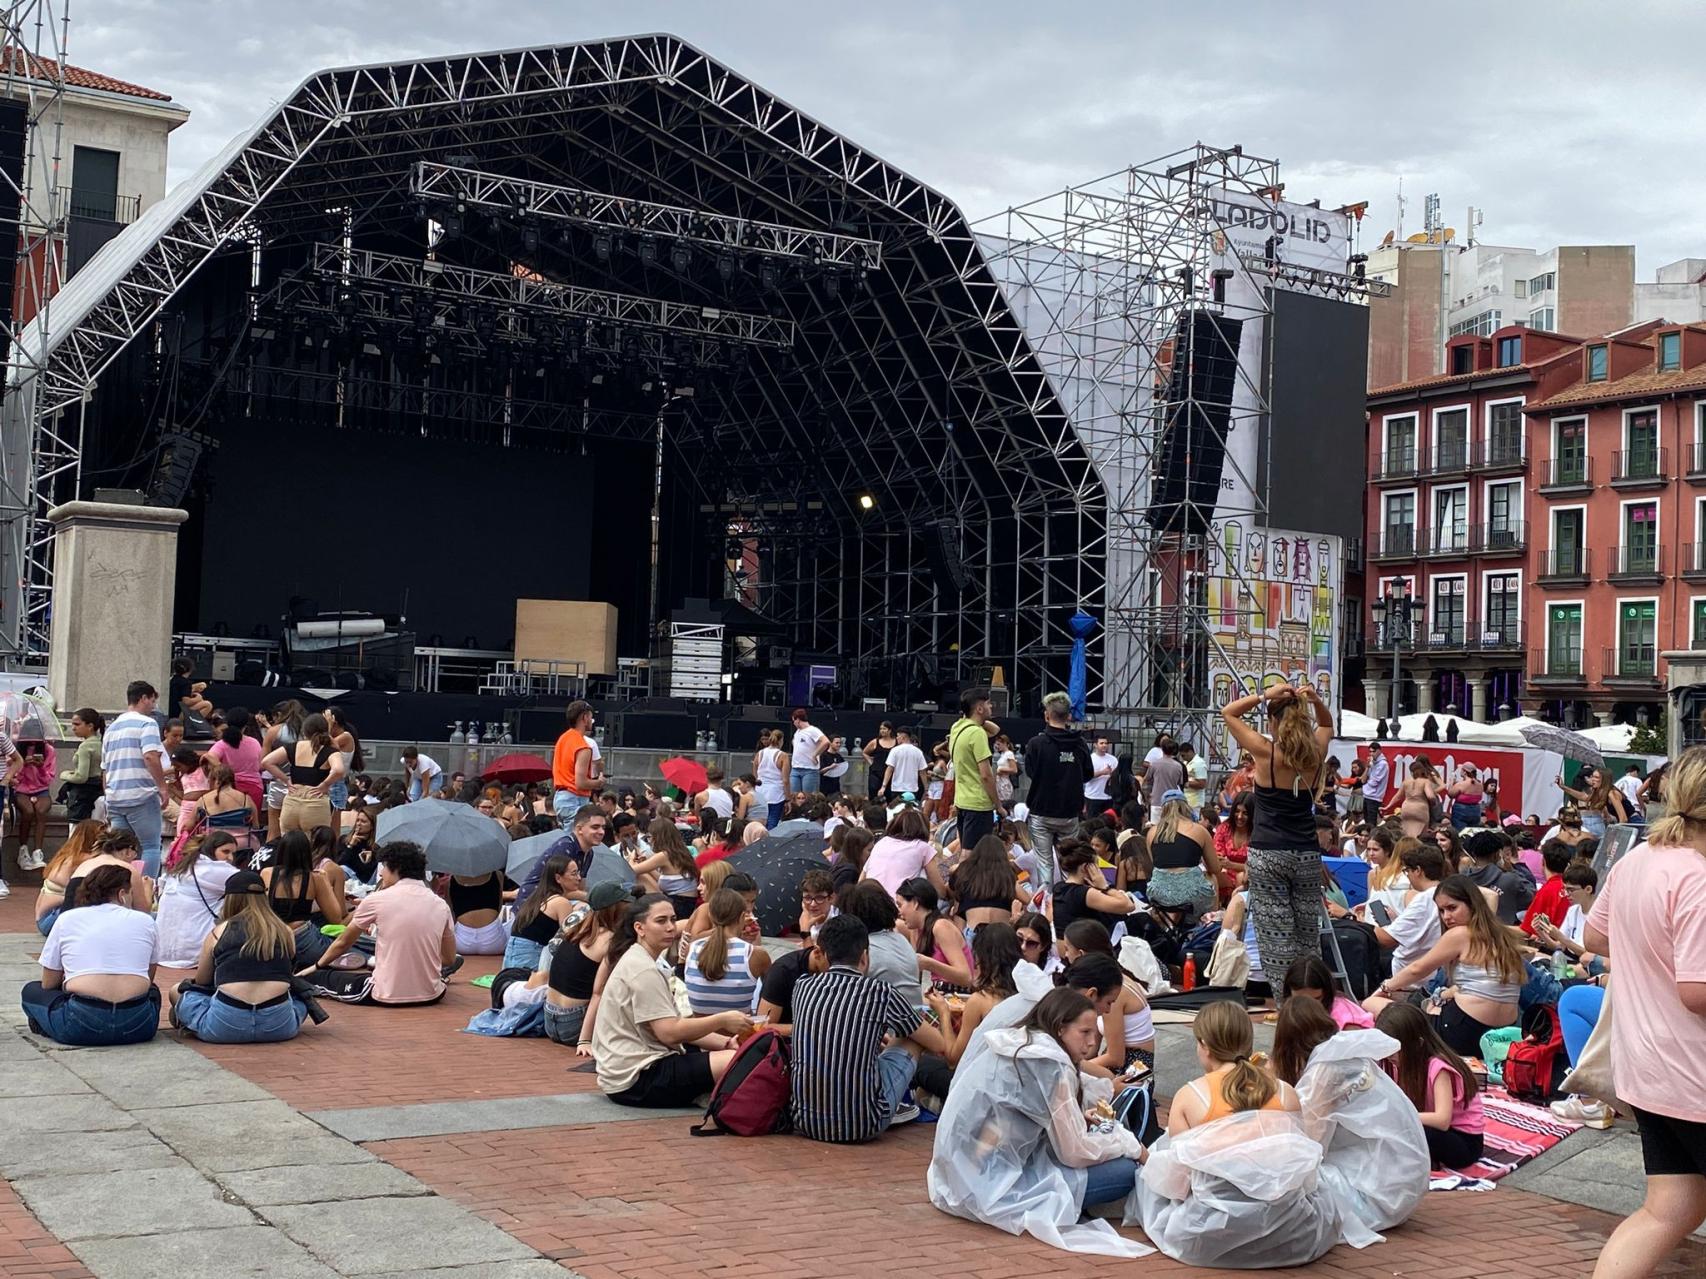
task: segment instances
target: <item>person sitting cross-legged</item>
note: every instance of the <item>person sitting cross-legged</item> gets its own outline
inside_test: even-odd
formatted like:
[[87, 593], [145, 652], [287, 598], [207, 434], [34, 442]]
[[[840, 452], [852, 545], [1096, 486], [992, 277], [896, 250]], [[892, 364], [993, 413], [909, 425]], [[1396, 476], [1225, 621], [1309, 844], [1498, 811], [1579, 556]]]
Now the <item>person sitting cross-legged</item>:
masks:
[[850, 914], [833, 917], [820, 928], [817, 943], [828, 966], [825, 972], [800, 978], [793, 992], [792, 1116], [795, 1132], [815, 1140], [842, 1143], [870, 1142], [894, 1124], [917, 1118], [918, 1108], [901, 1102], [923, 1051], [946, 1052], [941, 1037], [933, 1028], [922, 1026], [919, 1012], [893, 985], [868, 975], [868, 930], [861, 920]]
[[[342, 1002], [405, 1005], [436, 1003], [447, 989], [446, 977], [461, 964], [456, 951], [450, 906], [426, 885], [426, 854], [416, 843], [392, 840], [379, 850], [379, 887], [363, 899], [346, 926], [317, 963], [299, 973]], [[337, 961], [371, 930], [377, 937], [371, 972], [338, 968]]]
[[31, 1031], [70, 1046], [103, 1046], [138, 1043], [151, 1039], [159, 1026], [160, 993], [153, 981], [157, 958], [157, 935], [154, 919], [143, 910], [133, 909], [131, 868], [104, 864], [80, 877], [73, 908], [63, 911], [48, 934], [40, 956], [41, 978], [23, 986], [21, 1000]]
[[292, 965], [295, 953], [294, 930], [274, 912], [267, 898], [267, 885], [258, 873], [239, 869], [224, 881], [220, 920], [202, 943], [194, 977], [171, 990], [173, 1024], [207, 1043], [273, 1043], [294, 1038], [307, 1014], [307, 1005], [291, 993]]

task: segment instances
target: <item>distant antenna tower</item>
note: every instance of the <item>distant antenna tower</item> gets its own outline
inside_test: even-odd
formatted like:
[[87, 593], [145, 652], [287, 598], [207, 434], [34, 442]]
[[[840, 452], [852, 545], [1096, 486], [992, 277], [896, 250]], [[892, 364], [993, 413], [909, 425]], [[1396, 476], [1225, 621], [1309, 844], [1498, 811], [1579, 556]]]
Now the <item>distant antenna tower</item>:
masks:
[[1438, 193], [1429, 193], [1424, 200], [1424, 229], [1429, 243], [1438, 242], [1443, 243], [1443, 223], [1440, 210], [1440, 199]]
[[1404, 232], [1403, 227], [1405, 210], [1408, 203], [1403, 193], [1403, 180], [1401, 175], [1397, 183], [1396, 206], [1396, 227], [1394, 239], [1401, 244], [1404, 240]]
[[1483, 211], [1473, 206], [1468, 206], [1465, 225], [1467, 245], [1472, 248], [1476, 243], [1478, 238], [1476, 232], [1483, 220]]

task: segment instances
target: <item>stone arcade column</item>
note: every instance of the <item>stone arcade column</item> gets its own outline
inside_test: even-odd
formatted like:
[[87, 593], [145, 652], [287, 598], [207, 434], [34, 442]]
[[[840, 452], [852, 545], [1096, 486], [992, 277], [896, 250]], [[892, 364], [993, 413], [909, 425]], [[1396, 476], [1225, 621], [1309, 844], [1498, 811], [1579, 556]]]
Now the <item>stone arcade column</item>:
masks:
[[1417, 693], [1417, 712], [1424, 715], [1435, 711], [1435, 674], [1431, 669], [1413, 678]]
[[126, 684], [144, 678], [165, 694], [169, 669], [178, 527], [188, 517], [185, 510], [75, 500], [51, 509], [45, 518], [56, 527], [48, 686], [62, 716], [83, 705], [106, 712], [124, 709]]
[[1471, 719], [1478, 723], [1489, 723], [1488, 712], [1488, 680], [1484, 677], [1471, 677], [1468, 682], [1471, 698]]
[[1364, 688], [1366, 713], [1377, 720], [1387, 716], [1387, 703], [1389, 692], [1389, 683], [1383, 680], [1365, 679], [1362, 682]]

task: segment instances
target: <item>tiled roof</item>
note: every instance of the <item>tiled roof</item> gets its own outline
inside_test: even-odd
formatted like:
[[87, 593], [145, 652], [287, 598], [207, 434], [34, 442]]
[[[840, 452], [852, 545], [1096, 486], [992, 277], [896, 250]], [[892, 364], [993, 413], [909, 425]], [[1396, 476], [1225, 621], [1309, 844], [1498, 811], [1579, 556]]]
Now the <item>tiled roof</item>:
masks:
[[1632, 374], [1613, 380], [1591, 382], [1579, 381], [1546, 400], [1527, 406], [1529, 412], [1567, 404], [1584, 403], [1663, 394], [1706, 387], [1706, 365], [1692, 368], [1660, 372], [1651, 370]]
[[1368, 390], [1367, 394], [1370, 398], [1386, 396], [1407, 391], [1441, 387], [1483, 379], [1531, 372], [1537, 366], [1526, 362], [1519, 364], [1495, 368], [1479, 369], [1467, 373], [1451, 374], [1441, 374]]
[[[93, 71], [67, 64], [65, 68], [65, 83], [70, 86], [159, 101], [171, 101], [170, 95]], [[9, 46], [0, 57], [0, 73], [13, 73], [33, 80], [50, 81], [58, 78], [58, 64], [26, 53]], [[16, 59], [28, 59], [23, 66], [14, 66]]]

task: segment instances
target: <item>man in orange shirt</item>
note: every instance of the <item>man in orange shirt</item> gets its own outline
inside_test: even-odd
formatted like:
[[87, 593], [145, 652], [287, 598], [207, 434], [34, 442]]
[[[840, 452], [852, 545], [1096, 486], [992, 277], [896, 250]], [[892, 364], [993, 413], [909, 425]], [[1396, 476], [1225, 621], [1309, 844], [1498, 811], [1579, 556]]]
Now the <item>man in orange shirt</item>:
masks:
[[553, 758], [553, 810], [559, 821], [567, 824], [576, 811], [591, 800], [601, 779], [601, 772], [589, 736], [594, 726], [594, 710], [587, 701], [577, 700], [569, 704], [565, 712], [569, 727], [556, 741]]

